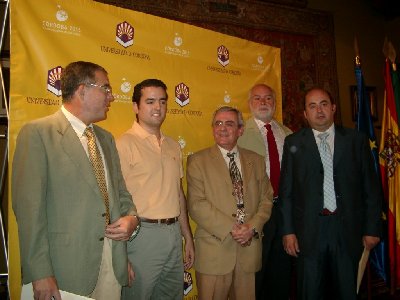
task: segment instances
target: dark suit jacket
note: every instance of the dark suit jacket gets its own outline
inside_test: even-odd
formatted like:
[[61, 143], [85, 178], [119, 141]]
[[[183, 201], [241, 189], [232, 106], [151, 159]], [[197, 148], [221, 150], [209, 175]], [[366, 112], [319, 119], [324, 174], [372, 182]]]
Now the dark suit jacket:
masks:
[[[60, 110], [54, 114], [27, 124], [22, 128], [18, 136], [13, 162], [12, 183], [12, 201], [18, 224], [23, 282], [24, 284], [49, 276], [55, 276], [60, 289], [83, 295], [91, 293], [97, 281], [104, 242], [105, 220], [102, 215], [105, 211], [105, 205], [90, 162], [74, 130]], [[103, 151], [109, 174], [108, 192], [112, 208], [110, 212], [112, 222], [121, 216], [136, 213], [131, 197], [126, 188], [121, 172], [119, 159], [112, 134], [94, 125], [94, 131]], [[121, 285], [127, 285], [127, 258], [125, 242], [112, 241], [113, 265], [115, 275]]]
[[[339, 222], [339, 231], [351, 256], [355, 259], [359, 259], [363, 248], [362, 239], [363, 235], [381, 236], [381, 207], [382, 195], [377, 175], [374, 168], [368, 140], [365, 135], [354, 130], [341, 127], [335, 127], [333, 170]], [[323, 208], [323, 168], [316, 142], [312, 130], [308, 127], [288, 136], [285, 140], [280, 183], [280, 192], [281, 208], [284, 222], [283, 227], [283, 234], [296, 234], [302, 255], [314, 255], [313, 251], [316, 247], [318, 231], [317, 227], [319, 215]]]
[[[237, 207], [235, 198], [232, 194], [232, 183], [226, 163], [217, 145], [212, 147], [202, 150], [188, 157], [187, 168], [188, 196], [188, 209], [191, 217], [197, 224], [195, 235], [196, 256], [195, 265], [196, 271], [206, 274], [222, 275], [232, 271], [238, 260], [245, 272], [255, 272], [261, 268], [261, 240], [253, 239], [250, 246], [242, 247], [234, 241], [230, 233], [236, 221], [235, 216]], [[244, 202], [246, 213], [245, 223], [249, 223], [261, 234], [264, 223], [268, 220], [271, 213], [273, 192], [265, 170], [265, 165], [263, 157], [251, 151], [239, 147], [244, 193]]]

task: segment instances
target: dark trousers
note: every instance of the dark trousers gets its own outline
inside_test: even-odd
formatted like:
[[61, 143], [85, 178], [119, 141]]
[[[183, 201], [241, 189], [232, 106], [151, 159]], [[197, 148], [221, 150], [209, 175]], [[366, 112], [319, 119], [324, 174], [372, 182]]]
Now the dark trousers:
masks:
[[291, 268], [291, 257], [284, 251], [282, 243], [282, 235], [280, 232], [281, 217], [280, 210], [275, 203], [271, 216], [268, 222], [264, 226], [263, 231], [264, 235], [262, 243], [263, 243], [262, 258], [262, 269], [256, 273], [256, 299], [261, 300], [265, 299], [272, 300], [285, 300], [289, 299], [290, 290]]
[[300, 249], [300, 254], [297, 260], [297, 299], [318, 300], [316, 299], [354, 300], [357, 298], [356, 293], [356, 280], [357, 276], [358, 262], [350, 257], [347, 252], [346, 247], [338, 230], [338, 215], [330, 216], [319, 216], [319, 238], [317, 242], [317, 248], [314, 255], [310, 255], [305, 258], [301, 253], [301, 246]]

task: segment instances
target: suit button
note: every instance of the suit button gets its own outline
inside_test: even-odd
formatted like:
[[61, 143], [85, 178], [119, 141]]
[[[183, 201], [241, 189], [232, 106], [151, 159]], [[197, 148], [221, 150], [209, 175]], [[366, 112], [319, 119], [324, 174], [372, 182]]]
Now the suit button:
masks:
[[99, 238], [99, 241], [104, 241], [104, 237], [100, 237], [102, 238]]
[[106, 213], [104, 213], [103, 212], [102, 217], [105, 217], [106, 215]]

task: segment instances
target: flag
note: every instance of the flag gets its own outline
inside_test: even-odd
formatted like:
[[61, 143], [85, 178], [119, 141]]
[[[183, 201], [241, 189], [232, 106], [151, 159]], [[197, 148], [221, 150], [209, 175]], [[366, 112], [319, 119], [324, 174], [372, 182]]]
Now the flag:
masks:
[[382, 123], [382, 133], [380, 147], [380, 155], [379, 159], [380, 165], [382, 184], [388, 207], [387, 219], [388, 223], [388, 245], [389, 251], [390, 279], [390, 284], [392, 292], [400, 286], [400, 202], [400, 150], [399, 127], [399, 121], [398, 117], [400, 112], [396, 107], [396, 102], [400, 104], [400, 85], [399, 76], [395, 68], [395, 64], [391, 65], [388, 58], [386, 59], [384, 76], [385, 82], [385, 90], [384, 109]]
[[[357, 130], [365, 133], [369, 139], [370, 146], [376, 172], [379, 178], [380, 176], [379, 157], [377, 144], [371, 112], [371, 100], [366, 90], [360, 62], [359, 61], [358, 55], [356, 58], [355, 73], [357, 84]], [[381, 277], [387, 283], [387, 243], [385, 237], [383, 236], [380, 243], [370, 252], [370, 262], [379, 277]], [[387, 209], [382, 208], [383, 213]]]

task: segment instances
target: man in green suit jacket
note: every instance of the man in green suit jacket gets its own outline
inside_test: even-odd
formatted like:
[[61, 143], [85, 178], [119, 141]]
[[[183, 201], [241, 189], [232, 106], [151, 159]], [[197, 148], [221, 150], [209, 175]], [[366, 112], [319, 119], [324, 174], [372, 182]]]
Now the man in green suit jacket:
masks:
[[[75, 62], [70, 64], [63, 70], [61, 81], [63, 105], [59, 111], [54, 114], [27, 124], [23, 127], [18, 135], [12, 170], [12, 202], [18, 224], [23, 283], [27, 284], [32, 282], [35, 299], [61, 299], [59, 289], [85, 296], [91, 295], [97, 299], [120, 299], [120, 286], [125, 285], [133, 278], [133, 271], [128, 266], [126, 243], [137, 226], [136, 210], [122, 177], [119, 160], [113, 137], [110, 133], [91, 123], [106, 119], [106, 115], [113, 98], [106, 70], [98, 65], [87, 62]], [[107, 209], [90, 161], [87, 146], [87, 139], [83, 132], [88, 127], [93, 128], [104, 166], [109, 203], [110, 224], [106, 224], [105, 218]]]

